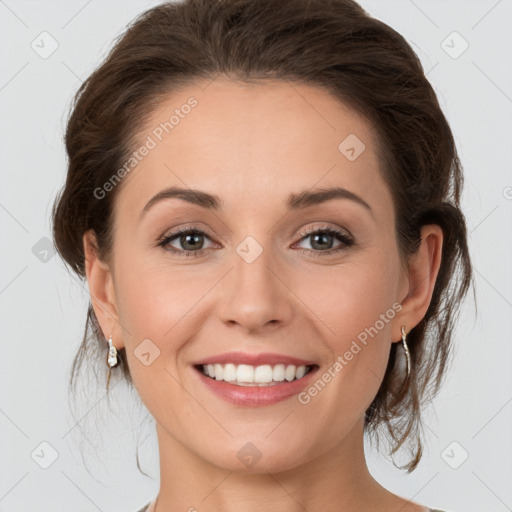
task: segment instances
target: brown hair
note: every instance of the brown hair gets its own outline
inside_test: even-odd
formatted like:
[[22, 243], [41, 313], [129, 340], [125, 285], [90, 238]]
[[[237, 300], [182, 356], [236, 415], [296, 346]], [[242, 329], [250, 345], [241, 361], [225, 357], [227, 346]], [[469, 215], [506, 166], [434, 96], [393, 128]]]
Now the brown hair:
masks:
[[[65, 137], [69, 166], [65, 185], [53, 208], [54, 241], [61, 256], [81, 278], [85, 277], [82, 235], [91, 228], [95, 232], [99, 257], [108, 262], [113, 240], [112, 215], [119, 186], [100, 200], [93, 191], [107, 182], [134, 149], [137, 134], [136, 127], [140, 128], [163, 96], [195, 80], [212, 79], [220, 74], [242, 81], [265, 79], [289, 80], [321, 87], [369, 120], [376, 132], [383, 176], [390, 188], [396, 211], [396, 232], [402, 262], [417, 249], [422, 225], [433, 223], [441, 226], [444, 234], [441, 265], [428, 311], [422, 321], [408, 335], [413, 374], [405, 387], [393, 393], [393, 382], [403, 382], [404, 375], [396, 362], [397, 343], [392, 344], [386, 373], [375, 399], [366, 412], [365, 430], [374, 434], [380, 425], [393, 445], [392, 454], [408, 439], [411, 459], [404, 467], [409, 473], [417, 466], [422, 454], [420, 408], [438, 392], [451, 355], [452, 333], [459, 307], [473, 279], [468, 249], [465, 219], [459, 207], [463, 176], [452, 133], [416, 54], [403, 37], [387, 25], [369, 16], [356, 2], [349, 0], [189, 0], [179, 3], [164, 3], [141, 14], [118, 40], [100, 67], [84, 82], [76, 94]], [[71, 386], [94, 343], [98, 356], [97, 365], [105, 365], [106, 341], [89, 302], [85, 332], [71, 372]], [[125, 352], [123, 348], [119, 352], [124, 379], [132, 383]]]

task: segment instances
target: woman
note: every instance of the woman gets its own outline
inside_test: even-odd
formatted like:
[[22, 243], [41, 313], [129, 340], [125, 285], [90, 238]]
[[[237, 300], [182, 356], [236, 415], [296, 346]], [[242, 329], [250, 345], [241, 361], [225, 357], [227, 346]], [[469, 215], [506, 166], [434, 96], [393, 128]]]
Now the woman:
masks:
[[395, 454], [401, 446], [411, 453], [405, 469], [412, 472], [422, 456], [420, 406], [438, 391], [449, 358], [454, 320], [472, 277], [460, 197], [463, 177], [452, 133], [413, 50], [395, 30], [369, 16], [353, 0], [190, 0], [175, 4], [163, 4], [142, 14], [119, 40], [107, 58], [79, 89], [65, 135], [69, 164], [67, 182], [54, 207], [54, 237], [61, 256], [88, 283], [91, 297], [86, 333], [73, 369], [74, 378], [92, 340], [101, 348], [100, 366], [119, 374], [133, 385], [156, 422], [160, 462], [160, 493], [142, 511], [320, 510], [417, 512], [433, 510], [387, 491], [368, 472], [363, 449], [364, 433], [389, 438]]

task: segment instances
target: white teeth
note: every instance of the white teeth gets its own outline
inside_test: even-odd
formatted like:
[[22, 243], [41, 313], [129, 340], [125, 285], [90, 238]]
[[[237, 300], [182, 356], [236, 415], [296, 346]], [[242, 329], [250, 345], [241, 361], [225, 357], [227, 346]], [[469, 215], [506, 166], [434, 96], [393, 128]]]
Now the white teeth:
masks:
[[300, 366], [279, 364], [273, 366], [269, 365], [262, 365], [255, 367], [250, 365], [240, 364], [241, 365], [228, 364], [224, 365], [220, 364], [203, 365], [203, 373], [208, 376], [217, 380], [222, 380], [239, 385], [274, 385], [285, 380], [289, 382], [304, 377], [308, 369], [305, 365]]
[[223, 366], [219, 364], [215, 364], [214, 366], [215, 372], [215, 376], [216, 380], [223, 380], [224, 370]]
[[294, 379], [296, 374], [296, 368], [294, 365], [290, 365], [286, 367], [285, 373], [285, 377], [287, 381], [290, 381]]
[[245, 382], [247, 383], [254, 382], [254, 367], [252, 366], [246, 365], [240, 364], [242, 365], [238, 365], [236, 372], [236, 380], [239, 382]]
[[279, 364], [273, 367], [273, 380], [279, 382], [284, 381], [285, 377], [285, 368], [283, 364]]
[[[233, 364], [228, 364], [224, 366], [224, 369], [223, 380], [228, 381], [235, 381], [236, 379], [236, 372], [237, 374], [236, 366]], [[209, 374], [210, 377], [213, 377], [213, 375]]]
[[254, 373], [254, 382], [259, 383], [270, 383], [273, 379], [273, 373], [272, 366], [268, 365], [257, 366]]
[[305, 374], [306, 372], [306, 368], [305, 366], [301, 366], [297, 369], [296, 378], [298, 379], [302, 378]]

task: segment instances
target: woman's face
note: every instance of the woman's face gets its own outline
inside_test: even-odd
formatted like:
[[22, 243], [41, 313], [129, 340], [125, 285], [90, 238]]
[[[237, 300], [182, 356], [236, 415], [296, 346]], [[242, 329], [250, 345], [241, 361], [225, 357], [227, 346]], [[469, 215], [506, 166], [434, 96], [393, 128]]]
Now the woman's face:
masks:
[[[137, 164], [125, 177], [116, 202], [110, 297], [117, 324], [97, 308], [105, 334], [113, 333], [114, 346], [126, 348], [130, 371], [141, 398], [159, 425], [160, 442], [187, 450], [214, 465], [236, 471], [276, 471], [295, 467], [337, 448], [362, 429], [364, 414], [377, 392], [384, 375], [391, 343], [400, 340], [400, 326], [405, 324], [400, 304], [407, 293], [408, 280], [399, 263], [392, 197], [380, 174], [375, 141], [370, 125], [323, 90], [310, 86], [267, 81], [249, 85], [221, 79], [190, 86], [167, 97], [140, 133]], [[287, 379], [275, 386], [255, 387], [216, 383], [197, 369], [194, 364], [234, 351], [248, 355], [275, 354], [315, 363], [315, 372], [305, 376], [300, 384], [288, 384]], [[198, 191], [197, 202], [176, 196], [151, 200], [170, 187]], [[341, 193], [326, 200], [316, 193], [337, 188]], [[258, 460], [253, 469], [243, 456], [247, 454]], [[194, 232], [174, 237], [170, 236], [182, 228]], [[254, 366], [265, 366], [266, 356]], [[203, 195], [215, 196], [218, 204], [207, 198]], [[271, 367], [277, 380], [280, 370]]]

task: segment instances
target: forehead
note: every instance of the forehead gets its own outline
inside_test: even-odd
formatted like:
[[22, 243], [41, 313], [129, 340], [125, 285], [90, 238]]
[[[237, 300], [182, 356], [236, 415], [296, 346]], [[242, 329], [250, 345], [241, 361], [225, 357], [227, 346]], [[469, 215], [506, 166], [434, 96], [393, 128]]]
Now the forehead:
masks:
[[272, 201], [284, 201], [290, 194], [307, 188], [341, 186], [368, 198], [368, 202], [385, 200], [384, 183], [380, 176], [375, 134], [371, 125], [361, 116], [321, 88], [294, 82], [264, 80], [248, 84], [217, 78], [211, 82], [199, 82], [172, 93], [163, 99], [138, 134], [138, 143], [134, 149], [144, 146], [149, 148], [126, 178], [118, 200], [121, 208], [129, 205], [130, 211], [141, 211], [148, 200], [162, 189], [173, 185], [203, 190], [221, 196], [223, 204], [239, 203], [246, 208], [261, 208], [263, 199], [270, 208]]

